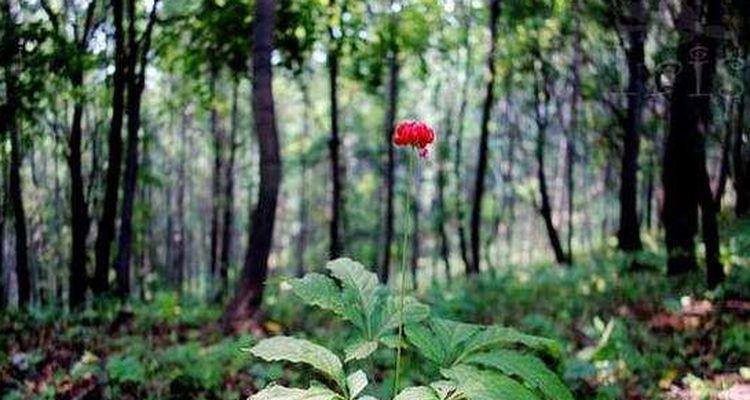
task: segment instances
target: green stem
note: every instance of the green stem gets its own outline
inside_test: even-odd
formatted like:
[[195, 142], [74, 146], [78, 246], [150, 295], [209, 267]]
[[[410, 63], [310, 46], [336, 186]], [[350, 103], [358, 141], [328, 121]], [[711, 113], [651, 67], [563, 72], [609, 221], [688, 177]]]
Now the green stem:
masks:
[[[404, 196], [405, 200], [405, 220], [401, 253], [402, 257], [400, 275], [400, 286], [399, 290], [400, 306], [399, 312], [401, 319], [398, 329], [397, 356], [396, 360], [394, 386], [394, 396], [398, 394], [401, 369], [402, 349], [402, 345], [404, 333], [404, 320], [405, 296], [407, 260], [407, 248], [409, 236], [411, 229], [411, 186], [407, 185]], [[414, 156], [410, 154], [408, 166], [408, 175], [407, 179], [412, 179], [414, 174]]]

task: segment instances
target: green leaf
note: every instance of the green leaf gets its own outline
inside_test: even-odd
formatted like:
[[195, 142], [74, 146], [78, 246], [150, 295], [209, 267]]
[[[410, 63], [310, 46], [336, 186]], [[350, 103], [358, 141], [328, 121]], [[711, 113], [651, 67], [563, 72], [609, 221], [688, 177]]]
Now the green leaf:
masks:
[[400, 297], [392, 296], [388, 298], [387, 305], [384, 310], [384, 316], [382, 319], [383, 323], [379, 329], [378, 336], [381, 336], [389, 331], [397, 328], [403, 324], [412, 324], [417, 323], [425, 319], [429, 316], [430, 311], [429, 307], [421, 303], [411, 296], [407, 296], [403, 298], [403, 304]]
[[421, 355], [433, 362], [439, 366], [444, 366], [447, 355], [445, 346], [438, 336], [433, 333], [427, 326], [420, 324], [405, 326], [405, 331], [408, 341], [420, 351]]
[[345, 362], [349, 362], [355, 360], [359, 360], [364, 359], [371, 355], [378, 347], [378, 342], [374, 341], [359, 341], [349, 346], [344, 350], [345, 354]]
[[484, 370], [474, 367], [466, 365], [458, 365], [449, 369], [445, 369], [441, 371], [444, 376], [453, 381], [468, 400], [530, 400], [539, 399], [539, 397], [514, 380], [498, 373], [488, 370]]
[[328, 378], [332, 380], [343, 390], [346, 388], [346, 380], [342, 364], [339, 358], [329, 350], [321, 346], [306, 340], [283, 336], [278, 336], [271, 338], [262, 340], [250, 350], [253, 355], [268, 361], [286, 361], [294, 363], [302, 363], [310, 366], [321, 372]]
[[299, 297], [307, 304], [319, 307], [326, 310], [331, 311], [338, 315], [343, 316], [343, 305], [341, 301], [340, 291], [335, 282], [331, 279], [321, 274], [315, 273], [309, 273], [302, 278], [290, 280], [294, 293]]
[[543, 362], [534, 356], [522, 354], [515, 351], [507, 350], [497, 350], [487, 353], [474, 354], [466, 358], [464, 362], [496, 369], [507, 375], [518, 377], [529, 387], [539, 390], [546, 398], [556, 400], [572, 400], [573, 396], [568, 389], [554, 372], [550, 371]]
[[326, 267], [330, 270], [333, 276], [341, 282], [343, 288], [342, 292], [343, 316], [366, 334], [368, 339], [373, 339], [371, 321], [376, 309], [382, 288], [380, 286], [376, 275], [365, 268], [362, 264], [347, 258], [341, 258], [328, 262]]
[[338, 400], [342, 398], [334, 392], [324, 387], [312, 387], [308, 389], [300, 389], [288, 388], [281, 386], [273, 385], [251, 396], [248, 400]]
[[424, 386], [414, 387], [406, 388], [396, 396], [393, 400], [441, 400], [436, 393], [432, 388]]
[[551, 356], [556, 359], [560, 359], [562, 352], [559, 343], [553, 340], [549, 339], [522, 333], [514, 329], [500, 326], [491, 326], [482, 331], [468, 340], [460, 355], [456, 358], [456, 362], [460, 362], [470, 354], [481, 351], [521, 345], [535, 351], [538, 351]]
[[349, 390], [349, 394], [352, 399], [356, 398], [365, 388], [368, 384], [368, 379], [366, 375], [362, 370], [358, 370], [347, 377], [347, 386]]

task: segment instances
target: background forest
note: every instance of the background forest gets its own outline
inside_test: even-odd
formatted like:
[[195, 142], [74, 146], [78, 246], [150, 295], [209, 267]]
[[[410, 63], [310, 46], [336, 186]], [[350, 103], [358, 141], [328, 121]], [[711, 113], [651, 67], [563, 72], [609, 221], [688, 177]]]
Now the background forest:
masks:
[[[540, 355], [576, 399], [750, 399], [750, 7], [746, 0], [0, 0], [0, 395], [3, 399], [245, 399], [276, 380], [287, 384], [311, 382], [310, 373], [255, 359], [265, 336], [304, 336], [341, 354], [358, 338], [355, 328], [303, 303], [326, 309], [324, 294], [301, 293], [306, 272], [334, 276], [345, 293], [348, 284], [328, 261], [347, 256], [378, 276], [374, 282], [429, 306], [432, 317], [502, 325], [557, 341], [563, 350], [557, 363]], [[432, 371], [418, 361], [425, 350], [414, 339], [403, 307], [393, 327], [420, 351], [373, 349], [367, 393], [385, 400], [409, 384], [426, 384]], [[421, 120], [433, 127], [435, 140], [422, 158], [415, 149], [393, 145], [394, 128], [403, 120]], [[538, 388], [540, 398], [564, 399]]]

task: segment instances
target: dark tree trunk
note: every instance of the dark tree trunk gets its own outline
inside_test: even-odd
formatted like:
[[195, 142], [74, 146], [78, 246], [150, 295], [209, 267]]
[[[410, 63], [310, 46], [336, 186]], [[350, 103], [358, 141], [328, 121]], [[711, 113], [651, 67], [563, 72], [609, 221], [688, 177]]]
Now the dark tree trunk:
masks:
[[132, 221], [136, 195], [139, 158], [138, 152], [139, 142], [138, 133], [140, 129], [141, 121], [140, 111], [142, 94], [145, 84], [145, 72], [150, 43], [158, 1], [154, 3], [142, 39], [136, 40], [136, 13], [135, 0], [128, 0], [129, 29], [128, 76], [126, 113], [128, 117], [127, 124], [127, 135], [124, 178], [122, 182], [123, 198], [120, 220], [120, 231], [118, 245], [118, 251], [115, 263], [117, 282], [117, 293], [119, 297], [126, 298], [130, 292], [130, 263], [132, 255]]
[[744, 120], [746, 111], [746, 99], [748, 95], [744, 92], [739, 100], [736, 124], [734, 128], [734, 145], [732, 151], [732, 159], [734, 180], [733, 180], [736, 197], [735, 213], [739, 216], [747, 216], [750, 212], [750, 179], [748, 179], [750, 172], [750, 159], [744, 154], [746, 145], [744, 135]]
[[[566, 146], [565, 162], [566, 166], [567, 206], [567, 264], [571, 264], [573, 260], [573, 248], [574, 224], [573, 224], [575, 200], [575, 158], [576, 156], [574, 135], [581, 135], [582, 132], [579, 126], [579, 111], [580, 91], [581, 83], [580, 79], [581, 51], [580, 47], [581, 35], [580, 18], [576, 18], [574, 24], [573, 46], [572, 85], [571, 113], [570, 128], [567, 133], [565, 142]], [[578, 14], [579, 10], [579, 4], [578, 0], [574, 0], [573, 7], [574, 13]]]
[[228, 274], [232, 257], [233, 231], [234, 199], [234, 174], [237, 143], [236, 135], [238, 126], [238, 95], [239, 77], [234, 77], [233, 82], [231, 120], [231, 124], [229, 142], [229, 158], [226, 166], [224, 194], [224, 209], [221, 258], [219, 271], [221, 283], [219, 298], [224, 298], [228, 290]]
[[717, 212], [721, 210], [721, 205], [724, 195], [731, 168], [731, 160], [733, 132], [734, 119], [733, 121], [734, 100], [730, 98], [728, 102], [727, 119], [725, 125], [725, 131], [722, 139], [720, 163], [719, 168], [719, 174], [715, 191], [713, 191], [713, 200], [716, 205]]
[[385, 143], [387, 150], [387, 156], [384, 174], [384, 182], [386, 193], [386, 203], [385, 207], [382, 257], [382, 261], [378, 273], [381, 283], [388, 283], [391, 261], [391, 247], [393, 239], [394, 223], [394, 192], [395, 150], [392, 141], [392, 136], [396, 121], [398, 98], [398, 86], [399, 72], [400, 68], [398, 58], [398, 49], [394, 43], [390, 50], [388, 57], [387, 107], [385, 115], [384, 128]]
[[643, 104], [645, 97], [645, 58], [644, 47], [647, 31], [645, 9], [643, 0], [637, 0], [630, 3], [628, 24], [629, 28], [629, 48], [625, 49], [627, 60], [629, 76], [629, 82], [627, 92], [627, 115], [625, 121], [625, 134], [623, 146], [620, 194], [620, 227], [618, 233], [618, 245], [621, 250], [628, 252], [639, 251], [642, 247], [637, 209], [638, 165]]
[[9, 2], [3, 2], [2, 7], [3, 18], [5, 19], [5, 39], [9, 51], [6, 57], [10, 60], [5, 69], [6, 103], [1, 114], [0, 127], [10, 142], [9, 196], [14, 220], [16, 260], [16, 272], [18, 291], [18, 300], [19, 308], [23, 309], [27, 307], [31, 300], [31, 283], [28, 256], [26, 221], [20, 172], [22, 161], [22, 155], [18, 114], [20, 105], [18, 81], [18, 62], [19, 46], [14, 18], [11, 11]]
[[177, 173], [178, 177], [176, 200], [177, 217], [176, 215], [177, 232], [174, 236], [174, 241], [175, 255], [172, 270], [174, 274], [176, 288], [178, 293], [182, 293], [186, 270], [187, 252], [186, 203], [186, 197], [187, 175], [186, 169], [187, 159], [187, 138], [188, 122], [190, 117], [187, 111], [183, 110], [180, 132], [180, 159]]
[[[701, 205], [705, 239], [707, 246], [707, 264], [711, 270], [714, 262], [711, 247], [718, 242], [718, 232], [712, 228], [716, 223], [713, 202], [705, 171], [705, 139], [711, 124], [710, 102], [716, 65], [718, 42], [715, 38], [705, 35], [703, 29], [699, 32], [683, 32], [677, 54], [679, 60], [684, 67], [683, 73], [677, 75], [671, 99], [670, 114], [670, 129], [667, 137], [663, 164], [664, 208], [663, 216], [666, 233], [666, 242], [668, 253], [668, 274], [673, 275], [686, 273], [697, 268], [694, 240], [697, 230], [698, 205]], [[720, 26], [721, 5], [719, 0], [696, 1], [697, 8], [688, 7], [696, 16], [683, 12], [680, 18], [684, 26], [693, 26], [697, 21], [693, 20], [705, 13], [711, 26]], [[686, 8], [694, 3], [685, 1]], [[704, 29], [707, 22], [702, 22]]]
[[[309, 209], [308, 188], [308, 170], [309, 166], [308, 161], [308, 155], [305, 150], [300, 158], [300, 170], [299, 172], [301, 177], [299, 195], [298, 221], [299, 225], [295, 246], [295, 262], [296, 264], [295, 273], [297, 277], [302, 277], [305, 272], [305, 255], [307, 248], [309, 226], [308, 207]], [[311, 137], [310, 126], [310, 113], [312, 106], [308, 84], [306, 82], [307, 76], [301, 76], [300, 85], [303, 101], [303, 109], [301, 135], [304, 139]]]
[[221, 172], [223, 168], [223, 162], [222, 147], [223, 139], [218, 125], [218, 111], [216, 107], [216, 94], [217, 68], [212, 67], [210, 74], [210, 127], [213, 143], [214, 158], [213, 163], [212, 194], [212, 204], [210, 234], [210, 280], [209, 284], [213, 284], [217, 271], [219, 252], [220, 211], [222, 207], [221, 189], [222, 185], [221, 178]]
[[257, 0], [255, 7], [255, 19], [253, 29], [253, 47], [252, 51], [253, 63], [253, 87], [252, 98], [255, 130], [260, 150], [260, 182], [257, 204], [251, 215], [247, 252], [243, 269], [235, 296], [224, 313], [223, 322], [226, 329], [239, 329], [242, 322], [252, 318], [261, 304], [268, 266], [268, 258], [272, 245], [277, 200], [282, 172], [281, 160], [274, 111], [274, 102], [272, 86], [272, 76], [271, 55], [273, 48], [273, 36], [275, 0]]
[[95, 294], [99, 295], [109, 290], [109, 282], [110, 258], [111, 246], [115, 236], [115, 223], [118, 205], [118, 194], [122, 163], [123, 142], [121, 134], [123, 122], [125, 89], [126, 81], [126, 60], [123, 24], [123, 0], [112, 0], [112, 5], [114, 18], [115, 56], [115, 69], [113, 77], [112, 114], [108, 139], [108, 161], [102, 214], [98, 224], [95, 246], [95, 270], [92, 289]]
[[535, 146], [535, 155], [537, 163], [537, 177], [539, 185], [540, 199], [541, 203], [539, 207], [539, 211], [544, 221], [550, 243], [554, 253], [556, 262], [560, 264], [567, 264], [569, 261], [562, 247], [558, 232], [553, 222], [551, 204], [548, 193], [545, 169], [546, 132], [548, 124], [549, 103], [551, 96], [549, 90], [549, 66], [542, 60], [537, 48], [536, 57], [541, 66], [540, 77], [534, 70], [535, 86], [534, 98], [535, 104], [535, 117], [537, 128], [537, 134]]
[[[329, 259], [339, 258], [343, 252], [343, 245], [341, 239], [341, 217], [345, 206], [343, 194], [342, 167], [340, 160], [340, 153], [341, 141], [339, 129], [338, 90], [339, 60], [340, 44], [338, 39], [334, 36], [333, 29], [329, 25], [329, 47], [328, 60], [331, 136], [329, 140], [329, 145], [331, 168], [332, 185], [331, 218], [329, 228]], [[329, 6], [335, 7], [336, 0], [329, 0]]]
[[489, 77], [486, 86], [485, 98], [483, 104], [478, 155], [478, 161], [473, 194], [470, 227], [471, 251], [467, 268], [467, 274], [477, 274], [480, 269], [481, 221], [482, 201], [485, 189], [485, 178], [488, 160], [489, 122], [494, 101], [494, 90], [496, 74], [495, 62], [497, 42], [497, 23], [500, 12], [500, 0], [489, 0], [490, 14], [489, 24], [490, 38], [490, 48], [487, 58], [487, 68]]
[[466, 50], [466, 57], [464, 67], [464, 79], [461, 91], [461, 102], [459, 106], [454, 155], [454, 168], [453, 173], [456, 184], [455, 207], [456, 213], [459, 248], [462, 260], [466, 270], [470, 265], [468, 244], [465, 229], [465, 222], [464, 199], [457, 193], [463, 193], [463, 179], [461, 170], [463, 163], [462, 159], [463, 151], [463, 140], [464, 124], [468, 101], [472, 63], [472, 48], [470, 39], [471, 23], [472, 19], [470, 7], [464, 7], [463, 14], [463, 27], [466, 32], [464, 37], [463, 46]]
[[[4, 311], [8, 306], [8, 290], [7, 277], [10, 275], [6, 272], [5, 251], [5, 233], [7, 214], [8, 193], [7, 192], [7, 172], [5, 160], [0, 161], [0, 175], [2, 178], [0, 193], [0, 312]], [[1, 141], [4, 142], [4, 133], [5, 129], [4, 125], [0, 123], [0, 138], [3, 138]], [[4, 111], [4, 107], [0, 106], [0, 110]]]
[[[453, 124], [451, 111], [447, 111], [445, 115], [445, 121], [444, 126], [445, 134], [445, 138], [437, 143], [437, 217], [435, 223], [437, 232], [440, 242], [440, 255], [444, 264], [446, 283], [450, 283], [451, 279], [450, 244], [447, 229], [448, 217], [448, 213], [446, 197], [446, 188], [448, 185], [448, 178], [447, 163], [450, 156], [449, 151], [450, 140], [453, 135]], [[436, 98], [437, 98], [440, 92], [436, 90]]]
[[[83, 180], [81, 147], [82, 137], [82, 125], [83, 104], [78, 100], [74, 106], [72, 126], [69, 139], [69, 146], [68, 163], [70, 174], [71, 228], [72, 233], [71, 254], [69, 269], [69, 307], [74, 310], [79, 309], [84, 304], [87, 284], [86, 263], [87, 259], [86, 244], [89, 228], [89, 219], [88, 208], [85, 197], [85, 185]], [[75, 89], [83, 86], [82, 71], [76, 71], [74, 76], [71, 80]]]

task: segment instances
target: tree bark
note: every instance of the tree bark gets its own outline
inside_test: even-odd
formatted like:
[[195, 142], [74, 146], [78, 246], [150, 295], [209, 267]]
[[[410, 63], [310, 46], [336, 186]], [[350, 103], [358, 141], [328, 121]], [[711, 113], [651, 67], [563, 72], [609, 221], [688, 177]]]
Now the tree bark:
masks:
[[214, 158], [213, 163], [212, 194], [212, 204], [210, 234], [210, 280], [209, 285], [213, 284], [217, 271], [219, 252], [220, 211], [222, 207], [221, 189], [222, 185], [221, 178], [221, 172], [223, 169], [223, 162], [222, 147], [223, 139], [219, 128], [218, 117], [218, 111], [216, 107], [216, 84], [218, 72], [216, 67], [212, 67], [210, 74], [210, 99], [211, 103], [210, 108], [210, 127], [213, 143]]
[[117, 256], [115, 262], [115, 266], [117, 281], [117, 293], [120, 298], [126, 298], [130, 293], [130, 264], [132, 253], [132, 223], [137, 185], [137, 179], [139, 159], [139, 140], [138, 135], [141, 123], [140, 113], [142, 93], [145, 86], [145, 72], [147, 60], [158, 1], [154, 2], [143, 36], [139, 41], [136, 37], [136, 13], [135, 0], [128, 0], [129, 29], [128, 74], [126, 114], [128, 115], [124, 178], [122, 182], [123, 198], [120, 220], [120, 230]]
[[546, 132], [549, 118], [548, 114], [549, 104], [551, 96], [549, 90], [549, 67], [542, 58], [537, 48], [535, 55], [541, 66], [540, 70], [541, 77], [534, 71], [535, 90], [534, 95], [535, 107], [534, 107], [537, 132], [535, 147], [535, 155], [537, 163], [537, 176], [541, 203], [539, 209], [539, 211], [544, 221], [550, 243], [554, 253], [556, 262], [560, 264], [567, 264], [569, 261], [562, 247], [558, 232], [552, 220], [552, 210], [548, 193], [545, 166]]
[[229, 158], [226, 166], [224, 194], [224, 210], [222, 239], [221, 260], [219, 269], [220, 281], [220, 287], [219, 298], [224, 298], [228, 290], [228, 274], [232, 257], [233, 231], [234, 199], [234, 174], [237, 143], [236, 135], [238, 127], [238, 94], [239, 78], [235, 76], [233, 80], [232, 99], [231, 124], [229, 142]]
[[496, 77], [495, 61], [497, 44], [497, 23], [500, 12], [500, 0], [489, 0], [490, 14], [489, 23], [490, 41], [490, 47], [487, 57], [488, 78], [482, 112], [480, 131], [480, 140], [478, 154], [478, 162], [473, 194], [470, 227], [471, 251], [466, 273], [470, 275], [478, 273], [480, 269], [481, 222], [482, 202], [485, 189], [485, 178], [488, 160], [489, 122], [494, 101], [494, 89]]
[[388, 59], [387, 107], [385, 115], [384, 128], [384, 137], [387, 150], [387, 155], [384, 176], [384, 184], [386, 192], [386, 205], [384, 219], [384, 224], [382, 256], [382, 261], [378, 273], [381, 283], [387, 283], [389, 279], [389, 274], [392, 256], [391, 251], [391, 247], [393, 239], [394, 223], [394, 200], [395, 150], [392, 142], [393, 130], [395, 126], [396, 120], [398, 100], [398, 84], [400, 67], [398, 59], [398, 49], [394, 42], [389, 52]]
[[[702, 29], [698, 32], [682, 32], [677, 55], [684, 68], [682, 73], [677, 75], [671, 99], [670, 112], [670, 127], [667, 139], [663, 164], [664, 206], [664, 221], [668, 254], [668, 275], [684, 274], [697, 268], [694, 239], [697, 232], [698, 205], [701, 207], [705, 241], [707, 245], [707, 265], [713, 270], [714, 256], [708, 247], [713, 247], [714, 241], [718, 244], [718, 233], [710, 227], [716, 223], [710, 186], [706, 194], [705, 138], [708, 133], [711, 122], [710, 102], [716, 65], [718, 42], [715, 38], [707, 36]], [[706, 14], [708, 22], [702, 22], [703, 28], [709, 23], [713, 26], [720, 26], [721, 5], [719, 0], [707, 0], [694, 2], [686, 1], [684, 5], [695, 14]], [[684, 11], [680, 18], [684, 26], [693, 26], [700, 15], [689, 15]]]
[[123, 15], [123, 0], [112, 0], [115, 44], [115, 69], [113, 77], [112, 112], [108, 137], [108, 161], [102, 214], [98, 224], [95, 246], [95, 270], [92, 288], [94, 294], [101, 295], [109, 290], [109, 278], [111, 246], [115, 236], [115, 223], [118, 205], [118, 194], [122, 163], [123, 141], [121, 134], [123, 123], [125, 88], [127, 78], [126, 73], [126, 52], [124, 42]]
[[223, 320], [225, 328], [235, 330], [241, 327], [241, 323], [253, 317], [262, 302], [263, 293], [268, 267], [268, 257], [271, 249], [278, 195], [282, 172], [281, 159], [275, 119], [272, 80], [271, 54], [273, 49], [273, 36], [275, 5], [275, 0], [257, 0], [255, 6], [255, 19], [253, 29], [253, 47], [252, 51], [253, 63], [253, 87], [252, 98], [255, 130], [260, 150], [260, 183], [256, 207], [251, 214], [250, 229], [248, 237], [248, 248], [243, 269], [235, 296], [224, 313]]
[[3, 17], [5, 21], [5, 36], [8, 52], [7, 56], [9, 61], [5, 69], [6, 101], [0, 122], [0, 127], [10, 142], [9, 196], [14, 220], [16, 260], [16, 272], [18, 291], [18, 304], [20, 309], [25, 309], [31, 302], [31, 283], [28, 256], [26, 219], [23, 198], [23, 191], [20, 173], [22, 157], [18, 111], [20, 106], [18, 74], [20, 49], [16, 30], [16, 26], [9, 2], [2, 2], [2, 9]]
[[[69, 307], [74, 310], [80, 309], [84, 303], [87, 285], [86, 260], [86, 244], [89, 228], [89, 221], [88, 207], [85, 196], [85, 190], [82, 172], [82, 153], [81, 155], [83, 103], [78, 99], [74, 106], [72, 126], [69, 139], [68, 165], [70, 173], [71, 229], [72, 234], [71, 249], [71, 255], [69, 269]], [[81, 88], [83, 84], [83, 78], [82, 71], [76, 71], [71, 80], [74, 88]]]
[[629, 82], [627, 92], [627, 113], [625, 121], [625, 134], [623, 146], [621, 174], [620, 199], [620, 227], [618, 233], [618, 247], [622, 250], [628, 252], [639, 251], [642, 247], [640, 236], [640, 224], [637, 211], [638, 165], [643, 108], [645, 96], [645, 57], [644, 46], [647, 30], [644, 0], [630, 1], [629, 15], [625, 22], [629, 28], [629, 48], [625, 49], [627, 60], [629, 76]]
[[[343, 244], [341, 240], [341, 217], [345, 206], [343, 194], [343, 186], [341, 170], [340, 153], [341, 141], [339, 129], [338, 86], [340, 42], [334, 35], [333, 29], [329, 25], [328, 30], [330, 43], [329, 44], [328, 63], [329, 83], [331, 136], [329, 140], [329, 145], [331, 168], [332, 184], [331, 217], [329, 228], [329, 259], [339, 258], [343, 252]], [[329, 7], [335, 7], [337, 0], [329, 0]]]

